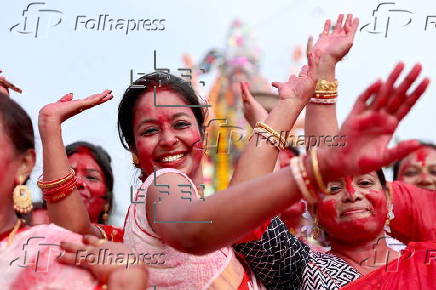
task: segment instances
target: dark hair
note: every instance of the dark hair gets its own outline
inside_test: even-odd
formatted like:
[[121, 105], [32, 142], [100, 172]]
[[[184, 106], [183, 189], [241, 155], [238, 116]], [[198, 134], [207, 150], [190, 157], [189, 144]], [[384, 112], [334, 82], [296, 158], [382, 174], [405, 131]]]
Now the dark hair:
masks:
[[[106, 199], [109, 206], [108, 213], [111, 211], [113, 202], [113, 184], [114, 180], [113, 175], [111, 164], [111, 158], [109, 154], [100, 146], [96, 145], [83, 141], [78, 141], [66, 146], [66, 152], [67, 156], [70, 156], [81, 151], [82, 147], [88, 149], [94, 159], [102, 169], [105, 176], [107, 190], [106, 195]], [[99, 215], [99, 219], [98, 223], [103, 224], [104, 222], [103, 216], [104, 212]]]
[[[395, 162], [392, 167], [393, 175], [393, 180], [397, 180], [399, 177], [399, 171], [401, 163], [404, 159], [403, 159]], [[421, 145], [425, 147], [432, 148], [430, 149], [436, 150], [436, 145], [431, 143], [421, 142]]]
[[298, 148], [294, 146], [290, 145], [288, 146], [284, 149], [294, 154], [294, 156], [300, 156], [300, 152]]
[[385, 191], [387, 188], [387, 183], [384, 173], [382, 169], [380, 169], [376, 171], [376, 173], [380, 182], [380, 183]]
[[124, 148], [131, 151], [134, 150], [134, 135], [132, 125], [133, 127], [134, 106], [141, 95], [155, 88], [161, 88], [170, 90], [180, 94], [188, 105], [194, 105], [199, 107], [190, 107], [197, 121], [200, 130], [201, 136], [204, 136], [204, 128], [205, 112], [204, 107], [200, 107], [200, 99], [189, 83], [184, 80], [169, 73], [159, 72], [154, 72], [143, 76], [135, 81], [125, 92], [118, 108], [118, 131], [121, 142]]
[[0, 118], [4, 131], [11, 141], [17, 153], [23, 153], [29, 149], [35, 149], [34, 133], [33, 129], [32, 122], [29, 116], [21, 106], [13, 100], [4, 94], [0, 94]]

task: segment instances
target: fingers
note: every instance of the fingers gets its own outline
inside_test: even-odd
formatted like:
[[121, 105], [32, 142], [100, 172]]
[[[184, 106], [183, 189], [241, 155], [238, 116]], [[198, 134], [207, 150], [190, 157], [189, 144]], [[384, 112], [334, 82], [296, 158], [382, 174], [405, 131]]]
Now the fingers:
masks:
[[308, 61], [311, 53], [312, 53], [313, 45], [313, 37], [311, 36], [310, 35], [307, 42], [306, 53], [306, 54]]
[[416, 80], [422, 70], [422, 66], [420, 64], [416, 64], [405, 78], [398, 88], [399, 89], [396, 89], [394, 97], [391, 98], [386, 109], [389, 112], [393, 113], [397, 111], [399, 107], [404, 101], [407, 96], [406, 94], [408, 90], [411, 86]]
[[373, 104], [373, 109], [375, 110], [379, 110], [384, 107], [388, 100], [390, 96], [394, 94], [393, 88], [394, 84], [403, 70], [404, 68], [404, 63], [400, 62], [394, 68], [390, 74], [386, 82], [382, 87]]
[[335, 33], [340, 33], [342, 30], [342, 24], [344, 16], [343, 14], [339, 14], [339, 15], [336, 22], [334, 31], [332, 32]]
[[359, 26], [359, 18], [355, 18], [353, 21], [350, 29], [346, 29], [349, 31], [346, 33], [350, 33], [350, 36], [353, 40], [354, 38]]
[[253, 97], [250, 92], [248, 87], [248, 83], [246, 82], [240, 82], [240, 85], [242, 93], [242, 99], [244, 103], [250, 103]]
[[299, 73], [299, 77], [303, 77], [307, 76], [309, 70], [309, 66], [308, 65], [304, 65], [304, 67], [303, 65]]
[[282, 83], [280, 82], [272, 82], [272, 86], [275, 88], [279, 89], [282, 85]]
[[72, 265], [78, 265], [85, 266], [82, 259], [77, 259], [80, 253], [86, 253], [87, 251], [86, 247], [82, 245], [76, 243], [66, 242], [61, 242], [60, 245], [61, 249], [64, 250], [63, 254], [58, 259], [59, 262]]
[[396, 146], [394, 148], [388, 149], [387, 150], [384, 157], [382, 166], [386, 166], [398, 160], [401, 160], [412, 152], [420, 148], [421, 146], [420, 142], [416, 140], [407, 140], [401, 142]]
[[381, 80], [378, 80], [367, 88], [358, 98], [352, 110], [351, 114], [353, 114], [361, 112], [367, 109], [368, 107], [366, 103], [370, 98], [370, 97], [379, 92], [382, 85], [383, 84]]
[[413, 93], [407, 98], [403, 104], [402, 103], [396, 113], [396, 116], [398, 120], [402, 120], [409, 112], [419, 98], [421, 97], [428, 87], [430, 80], [429, 78], [425, 78], [417, 87]]
[[58, 102], [64, 102], [71, 101], [73, 98], [73, 93], [69, 93], [65, 95], [60, 99], [59, 98]]
[[332, 20], [328, 19], [325, 21], [324, 28], [322, 34], [329, 34], [331, 25], [331, 21]]
[[344, 25], [343, 30], [348, 33], [349, 30], [347, 29], [351, 27], [352, 22], [352, 18], [353, 18], [352, 14], [347, 14], [347, 15]]
[[106, 243], [106, 240], [97, 238], [98, 237], [90, 235], [86, 235], [84, 236], [83, 237], [83, 242], [85, 245], [89, 245], [95, 247], [99, 247], [103, 244]]

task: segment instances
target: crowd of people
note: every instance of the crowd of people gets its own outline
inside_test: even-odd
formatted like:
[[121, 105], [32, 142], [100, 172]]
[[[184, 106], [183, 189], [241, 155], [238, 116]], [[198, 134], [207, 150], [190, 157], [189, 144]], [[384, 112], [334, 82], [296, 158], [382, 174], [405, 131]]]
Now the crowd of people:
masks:
[[[428, 77], [418, 81], [422, 68], [418, 63], [402, 78], [404, 64], [398, 62], [386, 79], [373, 82], [359, 97], [340, 128], [336, 116], [338, 81], [335, 76], [336, 66], [351, 49], [360, 22], [350, 14], [339, 16], [334, 26], [327, 20], [317, 40], [308, 39], [307, 62], [297, 75], [291, 75], [287, 81], [271, 83], [278, 91], [279, 101], [269, 113], [252, 96], [247, 83], [241, 83], [244, 115], [254, 132], [237, 162], [228, 188], [204, 197], [202, 162], [204, 151], [206, 112], [197, 94], [187, 81], [171, 74], [157, 71], [143, 76], [127, 88], [118, 106], [118, 133], [123, 147], [131, 153], [134, 166], [141, 171], [141, 185], [134, 196], [125, 218], [123, 230], [107, 223], [112, 208], [114, 178], [110, 156], [101, 146], [82, 141], [65, 146], [61, 124], [84, 111], [112, 100], [112, 90], [106, 90], [83, 99], [74, 99], [73, 94], [67, 94], [54, 103], [45, 105], [39, 112], [38, 127], [42, 145], [43, 174], [37, 181], [44, 202], [33, 204], [26, 185], [37, 159], [32, 122], [27, 113], [9, 95], [9, 90], [20, 90], [4, 78], [0, 77], [0, 289], [158, 289], [435, 289], [432, 277], [436, 277], [436, 212], [436, 146], [414, 140], [403, 141], [390, 149], [388, 145], [398, 125], [430, 85]], [[325, 142], [307, 146], [305, 154], [293, 148], [287, 136], [305, 107], [305, 135], [323, 137]], [[329, 146], [325, 136], [345, 136], [345, 146]], [[394, 182], [387, 181], [381, 168], [393, 166]]]

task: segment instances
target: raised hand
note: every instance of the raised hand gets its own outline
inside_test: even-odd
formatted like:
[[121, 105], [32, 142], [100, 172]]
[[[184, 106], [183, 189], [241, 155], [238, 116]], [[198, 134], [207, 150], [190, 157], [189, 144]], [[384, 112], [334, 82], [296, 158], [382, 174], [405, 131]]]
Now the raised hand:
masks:
[[335, 63], [339, 61], [348, 53], [352, 46], [354, 37], [359, 25], [359, 18], [353, 18], [353, 14], [348, 14], [344, 23], [343, 23], [344, 14], [339, 14], [334, 30], [330, 33], [331, 23], [330, 19], [325, 21], [323, 32], [319, 36], [318, 40], [313, 47], [313, 40], [310, 36], [307, 46], [307, 50], [308, 56], [314, 50], [318, 50], [321, 58], [323, 60], [327, 59]]
[[[0, 93], [5, 94], [3, 95], [9, 96], [9, 89], [11, 89], [16, 92], [21, 94], [22, 92], [22, 90], [10, 82], [4, 77], [0, 77]], [[0, 70], [0, 73], [2, 73], [2, 70]]]
[[304, 105], [308, 102], [314, 91], [315, 86], [317, 79], [317, 71], [316, 71], [319, 60], [319, 52], [315, 50], [311, 52], [308, 58], [308, 64], [302, 67], [298, 76], [292, 75], [289, 78], [287, 82], [273, 82], [272, 86], [278, 89], [279, 97], [283, 100], [295, 100], [300, 103]]
[[101, 93], [92, 95], [84, 99], [73, 100], [73, 95], [74, 94], [70, 93], [64, 96], [57, 102], [46, 105], [40, 110], [39, 115], [39, 122], [53, 121], [56, 122], [61, 123], [85, 110], [89, 109], [97, 105], [99, 105], [113, 98], [111, 90], [106, 90]]
[[404, 64], [399, 63], [390, 74], [386, 82], [378, 81], [373, 84], [359, 97], [347, 119], [343, 124], [338, 135], [346, 137], [346, 146], [340, 147], [319, 148], [320, 167], [324, 167], [323, 174], [329, 180], [345, 176], [353, 176], [366, 173], [388, 165], [395, 161], [404, 157], [421, 146], [416, 140], [403, 141], [393, 148], [387, 148], [389, 142], [400, 121], [406, 116], [412, 107], [428, 87], [429, 79], [425, 77], [411, 94], [407, 94], [407, 90], [414, 84], [422, 69], [421, 65], [416, 64], [399, 86], [393, 86], [404, 68]]
[[265, 109], [251, 94], [248, 87], [248, 83], [244, 82], [241, 82], [240, 85], [242, 93], [242, 96], [244, 115], [245, 118], [253, 129], [258, 121], [264, 121], [268, 117], [268, 113]]

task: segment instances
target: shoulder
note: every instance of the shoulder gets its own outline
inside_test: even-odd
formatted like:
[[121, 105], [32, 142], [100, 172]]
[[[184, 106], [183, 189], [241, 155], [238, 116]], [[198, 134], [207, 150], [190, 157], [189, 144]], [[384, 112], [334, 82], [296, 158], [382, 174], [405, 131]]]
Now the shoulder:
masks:
[[161, 192], [169, 189], [173, 187], [184, 186], [192, 186], [194, 185], [191, 179], [183, 172], [179, 170], [171, 168], [164, 168], [156, 171], [149, 175], [141, 187], [142, 191], [153, 192]]

